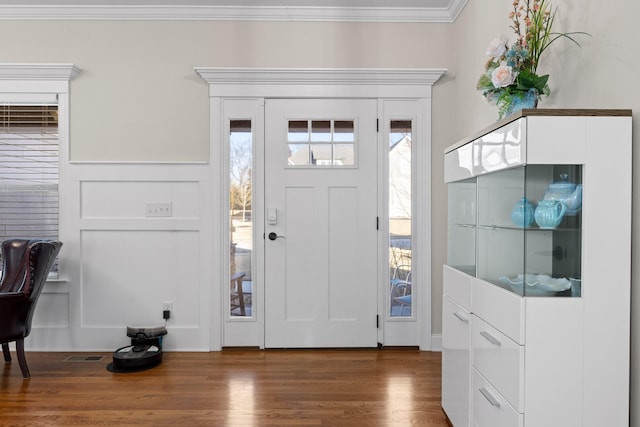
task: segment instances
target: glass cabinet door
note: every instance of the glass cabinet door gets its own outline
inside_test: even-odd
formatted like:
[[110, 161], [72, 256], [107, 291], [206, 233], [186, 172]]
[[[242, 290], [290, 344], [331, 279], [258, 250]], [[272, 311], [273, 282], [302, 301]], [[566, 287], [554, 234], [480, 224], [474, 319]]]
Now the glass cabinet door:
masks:
[[501, 286], [506, 278], [513, 278], [524, 272], [525, 224], [515, 224], [512, 219], [512, 213], [516, 204], [521, 203], [525, 194], [525, 170], [523, 166], [514, 169], [478, 176], [478, 216], [477, 239], [478, 252], [477, 267], [477, 277], [484, 280]]
[[581, 165], [529, 165], [477, 177], [478, 210], [477, 241], [477, 277], [523, 296], [543, 297], [556, 296], [580, 296], [581, 246], [581, 206], [582, 202]]
[[528, 165], [525, 170], [526, 196], [535, 202], [535, 216], [533, 224], [526, 234], [525, 245], [525, 272], [529, 274], [525, 279], [527, 285], [524, 289], [524, 296], [581, 296], [582, 204], [582, 165]]
[[476, 236], [477, 214], [477, 180], [475, 178], [451, 183], [448, 186], [449, 197], [448, 198], [448, 210], [449, 214], [448, 225], [448, 248], [447, 261], [448, 265], [473, 276], [476, 276]]

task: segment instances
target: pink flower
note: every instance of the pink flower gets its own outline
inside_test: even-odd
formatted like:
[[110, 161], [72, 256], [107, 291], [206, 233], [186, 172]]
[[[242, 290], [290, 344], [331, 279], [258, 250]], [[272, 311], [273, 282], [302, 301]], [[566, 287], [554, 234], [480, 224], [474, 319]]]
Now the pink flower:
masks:
[[499, 88], [508, 86], [514, 83], [516, 75], [513, 71], [512, 67], [507, 65], [504, 61], [500, 66], [493, 70], [491, 77], [492, 83], [495, 88]]

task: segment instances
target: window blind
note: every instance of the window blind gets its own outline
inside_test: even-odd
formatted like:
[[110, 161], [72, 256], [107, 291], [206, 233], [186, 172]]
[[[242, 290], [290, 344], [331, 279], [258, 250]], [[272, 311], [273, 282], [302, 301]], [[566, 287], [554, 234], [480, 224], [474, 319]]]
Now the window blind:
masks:
[[57, 105], [28, 105], [13, 103], [0, 104], [0, 240], [15, 237], [57, 239], [59, 214], [58, 207], [58, 110]]

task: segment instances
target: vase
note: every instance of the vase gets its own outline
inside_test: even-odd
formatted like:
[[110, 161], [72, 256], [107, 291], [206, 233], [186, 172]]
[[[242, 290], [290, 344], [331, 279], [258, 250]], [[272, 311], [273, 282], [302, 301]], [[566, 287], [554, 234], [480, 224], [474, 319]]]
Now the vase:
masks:
[[509, 102], [505, 107], [504, 114], [499, 118], [506, 117], [519, 111], [523, 109], [527, 109], [536, 108], [538, 103], [539, 95], [536, 89], [532, 88], [525, 92], [521, 92], [517, 94], [512, 95]]
[[535, 221], [541, 229], [555, 229], [560, 223], [565, 215], [566, 209], [565, 205], [561, 202], [554, 200], [540, 200], [534, 214]]
[[534, 218], [534, 209], [533, 204], [523, 197], [514, 205], [511, 214], [511, 219], [514, 225], [521, 227], [528, 227], [533, 224]]

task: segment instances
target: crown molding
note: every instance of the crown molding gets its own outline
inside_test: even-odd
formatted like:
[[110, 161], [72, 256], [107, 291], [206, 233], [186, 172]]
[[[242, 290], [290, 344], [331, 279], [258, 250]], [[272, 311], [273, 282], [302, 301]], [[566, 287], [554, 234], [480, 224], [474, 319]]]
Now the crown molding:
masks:
[[338, 85], [362, 85], [377, 84], [400, 85], [432, 85], [445, 73], [447, 69], [392, 69], [378, 68], [368, 69], [334, 68], [330, 69], [316, 68], [255, 68], [233, 67], [195, 67], [194, 69], [208, 84], [251, 84], [294, 85], [327, 84]]
[[398, 97], [414, 98], [430, 97], [432, 85], [445, 73], [447, 69], [390, 69], [376, 68], [372, 69], [314, 68], [283, 69], [271, 68], [259, 68], [195, 67], [194, 69], [210, 87], [210, 96], [234, 96], [267, 97], [282, 96], [282, 94], [292, 97]]
[[36, 64], [26, 63], [0, 63], [0, 80], [27, 80], [50, 81], [71, 81], [81, 70], [72, 64], [34, 63]]
[[188, 5], [183, 6], [173, 5], [21, 5], [0, 5], [0, 19], [9, 20], [94, 20], [202, 20], [275, 21], [329, 21], [362, 22], [391, 22], [446, 23], [454, 21], [469, 0], [452, 0], [448, 8], [424, 7], [362, 7], [264, 6]]
[[447, 22], [454, 22], [467, 4], [468, 0], [452, 0], [448, 9], [451, 19], [451, 20]]

